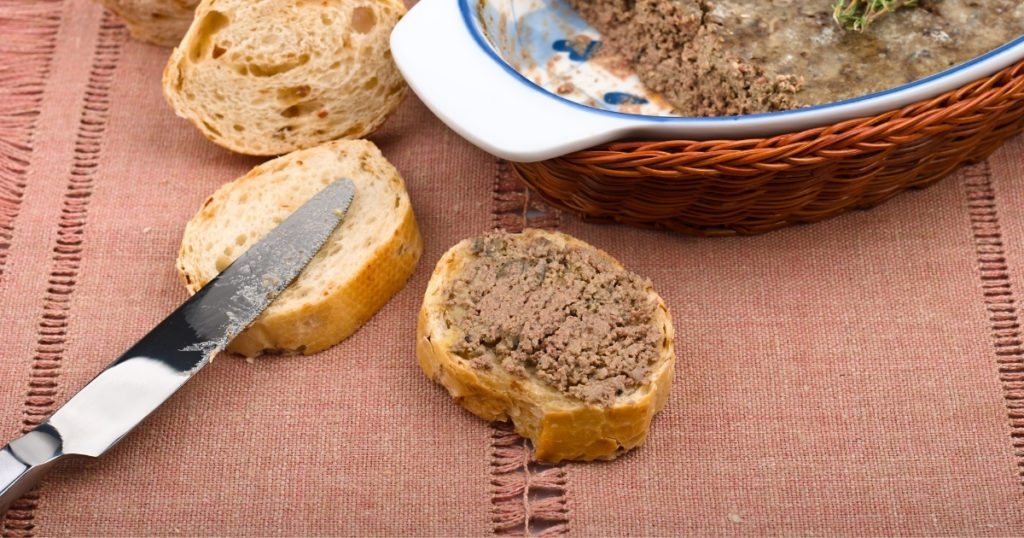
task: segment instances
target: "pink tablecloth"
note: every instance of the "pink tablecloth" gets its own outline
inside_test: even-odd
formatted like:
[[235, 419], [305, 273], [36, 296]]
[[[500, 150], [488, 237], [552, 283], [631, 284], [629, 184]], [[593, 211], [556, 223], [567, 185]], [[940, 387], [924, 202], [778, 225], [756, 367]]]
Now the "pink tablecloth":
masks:
[[[412, 95], [372, 138], [405, 176], [424, 236], [425, 254], [409, 284], [352, 338], [319, 355], [246, 361], [223, 355], [103, 458], [64, 463], [1, 519], [4, 535], [477, 535], [542, 532], [575, 535], [1019, 535], [1024, 533], [1024, 353], [1017, 300], [1024, 292], [1024, 138], [1013, 139], [986, 162], [960, 171], [926, 190], [905, 193], [877, 208], [750, 238], [702, 239], [611, 225], [590, 225], [534, 204], [501, 162], [455, 136]], [[168, 50], [135, 41], [109, 12], [86, 0], [13, 0], [0, 4], [0, 442], [9, 440], [38, 423], [187, 296], [172, 266], [184, 225], [209, 193], [261, 161], [220, 150], [168, 109], [158, 83]], [[536, 466], [519, 437], [461, 411], [417, 369], [413, 337], [417, 311], [433, 263], [455, 241], [499, 226], [515, 229], [529, 224], [560, 229], [606, 249], [635, 271], [652, 279], [675, 317], [679, 357], [676, 385], [666, 410], [656, 418], [647, 445], [614, 462]]]

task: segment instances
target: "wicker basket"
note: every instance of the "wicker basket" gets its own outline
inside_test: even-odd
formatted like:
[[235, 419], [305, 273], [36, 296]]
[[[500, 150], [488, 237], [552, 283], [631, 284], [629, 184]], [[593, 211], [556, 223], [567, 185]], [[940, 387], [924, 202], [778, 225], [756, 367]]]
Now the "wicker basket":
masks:
[[536, 163], [511, 163], [520, 178], [550, 204], [589, 220], [667, 229], [694, 235], [757, 234], [793, 224], [819, 221], [853, 209], [870, 208], [907, 189], [930, 185], [964, 164], [984, 160], [1008, 138], [1024, 131], [1024, 60], [989, 77], [943, 95], [879, 115], [767, 138], [701, 141], [681, 140], [615, 142]]

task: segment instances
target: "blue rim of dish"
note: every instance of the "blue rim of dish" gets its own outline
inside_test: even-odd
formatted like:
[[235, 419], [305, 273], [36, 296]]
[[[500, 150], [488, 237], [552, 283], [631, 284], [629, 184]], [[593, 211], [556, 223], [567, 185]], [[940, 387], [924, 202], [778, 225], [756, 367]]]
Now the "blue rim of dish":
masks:
[[[990, 51], [955, 66], [921, 79], [895, 87], [853, 98], [791, 110], [734, 116], [699, 117], [687, 116], [654, 116], [629, 113], [596, 108], [579, 103], [553, 93], [534, 83], [508, 64], [494, 49], [487, 38], [482, 33], [475, 14], [476, 10], [469, 3], [477, 3], [482, 0], [459, 0], [459, 8], [464, 22], [472, 37], [482, 50], [507, 72], [524, 84], [548, 97], [589, 112], [616, 117], [650, 121], [654, 123], [726, 123], [758, 119], [777, 118], [800, 115], [848, 106], [856, 103], [869, 101], [924, 85], [940, 79], [1018, 47], [1024, 47], [1024, 35]], [[1021, 55], [1000, 68], [1004, 68], [1024, 58], [1024, 48]]]

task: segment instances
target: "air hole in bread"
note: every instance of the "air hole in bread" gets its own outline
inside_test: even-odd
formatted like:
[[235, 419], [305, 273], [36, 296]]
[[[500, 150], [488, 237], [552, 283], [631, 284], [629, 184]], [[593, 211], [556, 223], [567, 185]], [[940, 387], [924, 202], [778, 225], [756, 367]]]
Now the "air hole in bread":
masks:
[[303, 53], [299, 55], [279, 64], [268, 64], [266, 65], [253, 62], [248, 64], [248, 70], [253, 76], [260, 77], [269, 77], [281, 74], [302, 66], [309, 62], [310, 58], [310, 53]]
[[205, 56], [211, 45], [212, 39], [215, 34], [229, 23], [228, 17], [220, 11], [209, 11], [199, 23], [197, 30], [193, 35], [193, 39], [188, 47], [190, 59], [194, 64]]
[[238, 234], [240, 235], [236, 236], [235, 243], [236, 245], [240, 246], [244, 245], [248, 237], [244, 234]]
[[311, 91], [311, 87], [308, 85], [301, 85], [297, 86], [293, 86], [277, 89], [277, 99], [283, 103], [290, 104], [308, 97]]
[[306, 115], [317, 111], [322, 108], [322, 102], [314, 100], [309, 102], [300, 103], [290, 106], [281, 111], [280, 113], [283, 117], [290, 118]]
[[377, 77], [372, 77], [364, 83], [362, 88], [365, 90], [371, 90], [378, 86], [379, 82]]
[[233, 127], [233, 129], [237, 132], [241, 132], [245, 130], [244, 126], [238, 124], [234, 124]]
[[224, 270], [231, 262], [231, 258], [226, 255], [218, 256], [215, 262], [215, 268], [218, 273]]
[[203, 124], [206, 129], [211, 133], [216, 136], [221, 136], [221, 133], [215, 128], [206, 121], [202, 121]]
[[373, 30], [376, 23], [376, 15], [372, 8], [361, 6], [353, 9], [351, 21], [351, 28], [356, 32], [362, 34], [366, 34]]
[[211, 55], [212, 59], [217, 59], [221, 57], [221, 56], [228, 50], [216, 44], [213, 48]]

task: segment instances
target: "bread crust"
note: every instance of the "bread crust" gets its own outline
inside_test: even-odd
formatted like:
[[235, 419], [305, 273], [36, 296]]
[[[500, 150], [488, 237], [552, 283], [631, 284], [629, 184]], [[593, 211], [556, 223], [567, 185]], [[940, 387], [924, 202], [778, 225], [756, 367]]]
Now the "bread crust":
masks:
[[362, 140], [341, 140], [297, 152], [264, 163], [235, 181], [225, 184], [207, 199], [198, 213], [186, 225], [177, 262], [178, 272], [190, 293], [195, 293], [236, 257], [330, 181], [340, 176], [354, 180], [357, 194], [340, 225], [297, 278], [247, 329], [234, 338], [226, 350], [252, 358], [264, 353], [317, 353], [345, 339], [372, 317], [404, 285], [413, 272], [424, 248], [413, 208], [400, 175], [371, 142]]
[[[379, 245], [369, 259], [350, 263], [362, 263], [358, 274], [351, 280], [333, 283], [323, 289], [322, 296], [289, 309], [271, 310], [256, 320], [227, 346], [227, 351], [250, 357], [257, 356], [267, 351], [278, 353], [297, 352], [308, 355], [322, 351], [351, 336], [391, 299], [403, 287], [415, 268], [423, 248], [421, 235], [411, 207], [407, 205], [405, 211], [397, 216], [397, 225], [389, 240]], [[318, 324], [311, 324], [308, 320], [319, 320]]]
[[[533, 377], [522, 379], [499, 368], [480, 371], [450, 349], [458, 334], [447, 327], [444, 317], [444, 292], [447, 285], [468, 261], [473, 239], [467, 239], [450, 248], [437, 262], [426, 291], [417, 324], [417, 356], [420, 367], [429, 378], [445, 387], [455, 403], [487, 421], [511, 421], [519, 434], [531, 440], [538, 460], [546, 461], [612, 459], [644, 443], [653, 416], [665, 406], [671, 387], [674, 365], [674, 330], [669, 312], [664, 302], [651, 287], [648, 291], [657, 302], [653, 322], [664, 336], [654, 368], [642, 386], [607, 406], [587, 403], [564, 395]], [[528, 228], [521, 235], [525, 238], [543, 236], [556, 243], [595, 250], [621, 267], [610, 255], [566, 234]]]

